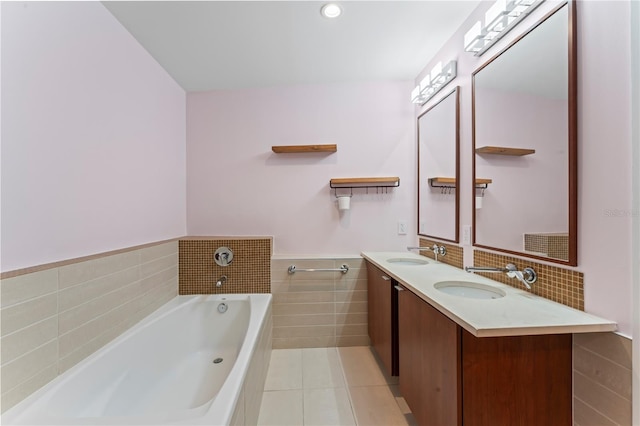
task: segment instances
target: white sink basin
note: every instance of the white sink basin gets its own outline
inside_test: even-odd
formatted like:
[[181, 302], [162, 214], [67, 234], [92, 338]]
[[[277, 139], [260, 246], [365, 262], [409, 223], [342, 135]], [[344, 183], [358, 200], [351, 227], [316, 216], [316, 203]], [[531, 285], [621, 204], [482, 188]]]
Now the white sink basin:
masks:
[[506, 293], [500, 289], [489, 285], [466, 281], [444, 281], [434, 284], [434, 288], [447, 294], [474, 299], [496, 299], [504, 297]]
[[430, 263], [429, 261], [424, 259], [410, 258], [391, 258], [386, 260], [388, 261], [386, 262], [391, 263], [397, 265], [426, 265]]

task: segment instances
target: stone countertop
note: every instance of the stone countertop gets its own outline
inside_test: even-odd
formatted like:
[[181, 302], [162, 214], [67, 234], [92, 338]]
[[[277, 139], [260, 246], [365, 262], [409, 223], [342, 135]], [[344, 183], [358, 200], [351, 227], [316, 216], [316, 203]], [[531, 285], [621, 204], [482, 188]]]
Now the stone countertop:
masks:
[[[362, 257], [384, 271], [394, 279], [476, 337], [487, 337], [558, 334], [616, 331], [617, 323], [569, 307], [478, 275], [466, 272], [459, 269], [410, 252], [363, 252]], [[488, 285], [502, 291], [506, 296], [496, 299], [474, 299], [447, 294], [435, 288], [434, 284], [442, 281], [466, 281]], [[387, 261], [396, 258], [409, 258], [429, 261], [424, 265], [404, 265]]]

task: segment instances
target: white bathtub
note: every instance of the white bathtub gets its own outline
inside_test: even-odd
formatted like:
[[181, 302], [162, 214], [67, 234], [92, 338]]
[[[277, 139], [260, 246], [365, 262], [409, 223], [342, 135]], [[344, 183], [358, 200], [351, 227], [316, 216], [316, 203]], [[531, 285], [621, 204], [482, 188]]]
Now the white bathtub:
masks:
[[[271, 294], [266, 294], [242, 295], [178, 296], [118, 338], [59, 377], [2, 415], [2, 424], [100, 425], [109, 424], [192, 424], [227, 425], [234, 419], [242, 423], [253, 423], [257, 418], [257, 408], [251, 410], [254, 420], [245, 417], [244, 405], [250, 398], [244, 386], [249, 374], [264, 376], [251, 379], [251, 391], [255, 394], [264, 383], [270, 350], [270, 316]], [[227, 305], [226, 313], [219, 312], [218, 308], [223, 303]], [[223, 361], [214, 363], [219, 357]]]

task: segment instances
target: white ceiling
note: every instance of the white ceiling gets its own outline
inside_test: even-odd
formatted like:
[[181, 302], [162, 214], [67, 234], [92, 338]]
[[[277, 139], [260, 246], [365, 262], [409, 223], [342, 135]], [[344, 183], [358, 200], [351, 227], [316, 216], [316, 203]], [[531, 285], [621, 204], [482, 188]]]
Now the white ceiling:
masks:
[[340, 1], [344, 15], [330, 21], [320, 15], [320, 7], [327, 2], [309, 1], [108, 1], [103, 3], [113, 14], [186, 91], [266, 87], [288, 85], [383, 80], [413, 80], [477, 5], [479, 0], [427, 1]]

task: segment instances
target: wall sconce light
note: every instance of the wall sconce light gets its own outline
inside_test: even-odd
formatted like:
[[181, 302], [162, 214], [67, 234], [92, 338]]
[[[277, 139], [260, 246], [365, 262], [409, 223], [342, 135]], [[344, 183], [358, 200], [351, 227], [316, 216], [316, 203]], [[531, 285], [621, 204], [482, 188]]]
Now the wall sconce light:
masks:
[[425, 103], [456, 77], [457, 68], [455, 59], [443, 66], [439, 61], [434, 67], [429, 74], [424, 77], [418, 86], [415, 87], [411, 93], [411, 99], [412, 103], [423, 105]]
[[470, 30], [464, 35], [464, 51], [471, 52], [476, 56], [480, 56], [507, 33], [525, 17], [541, 4], [545, 0], [497, 0], [486, 12], [484, 18], [484, 24], [480, 21], [476, 22]]

